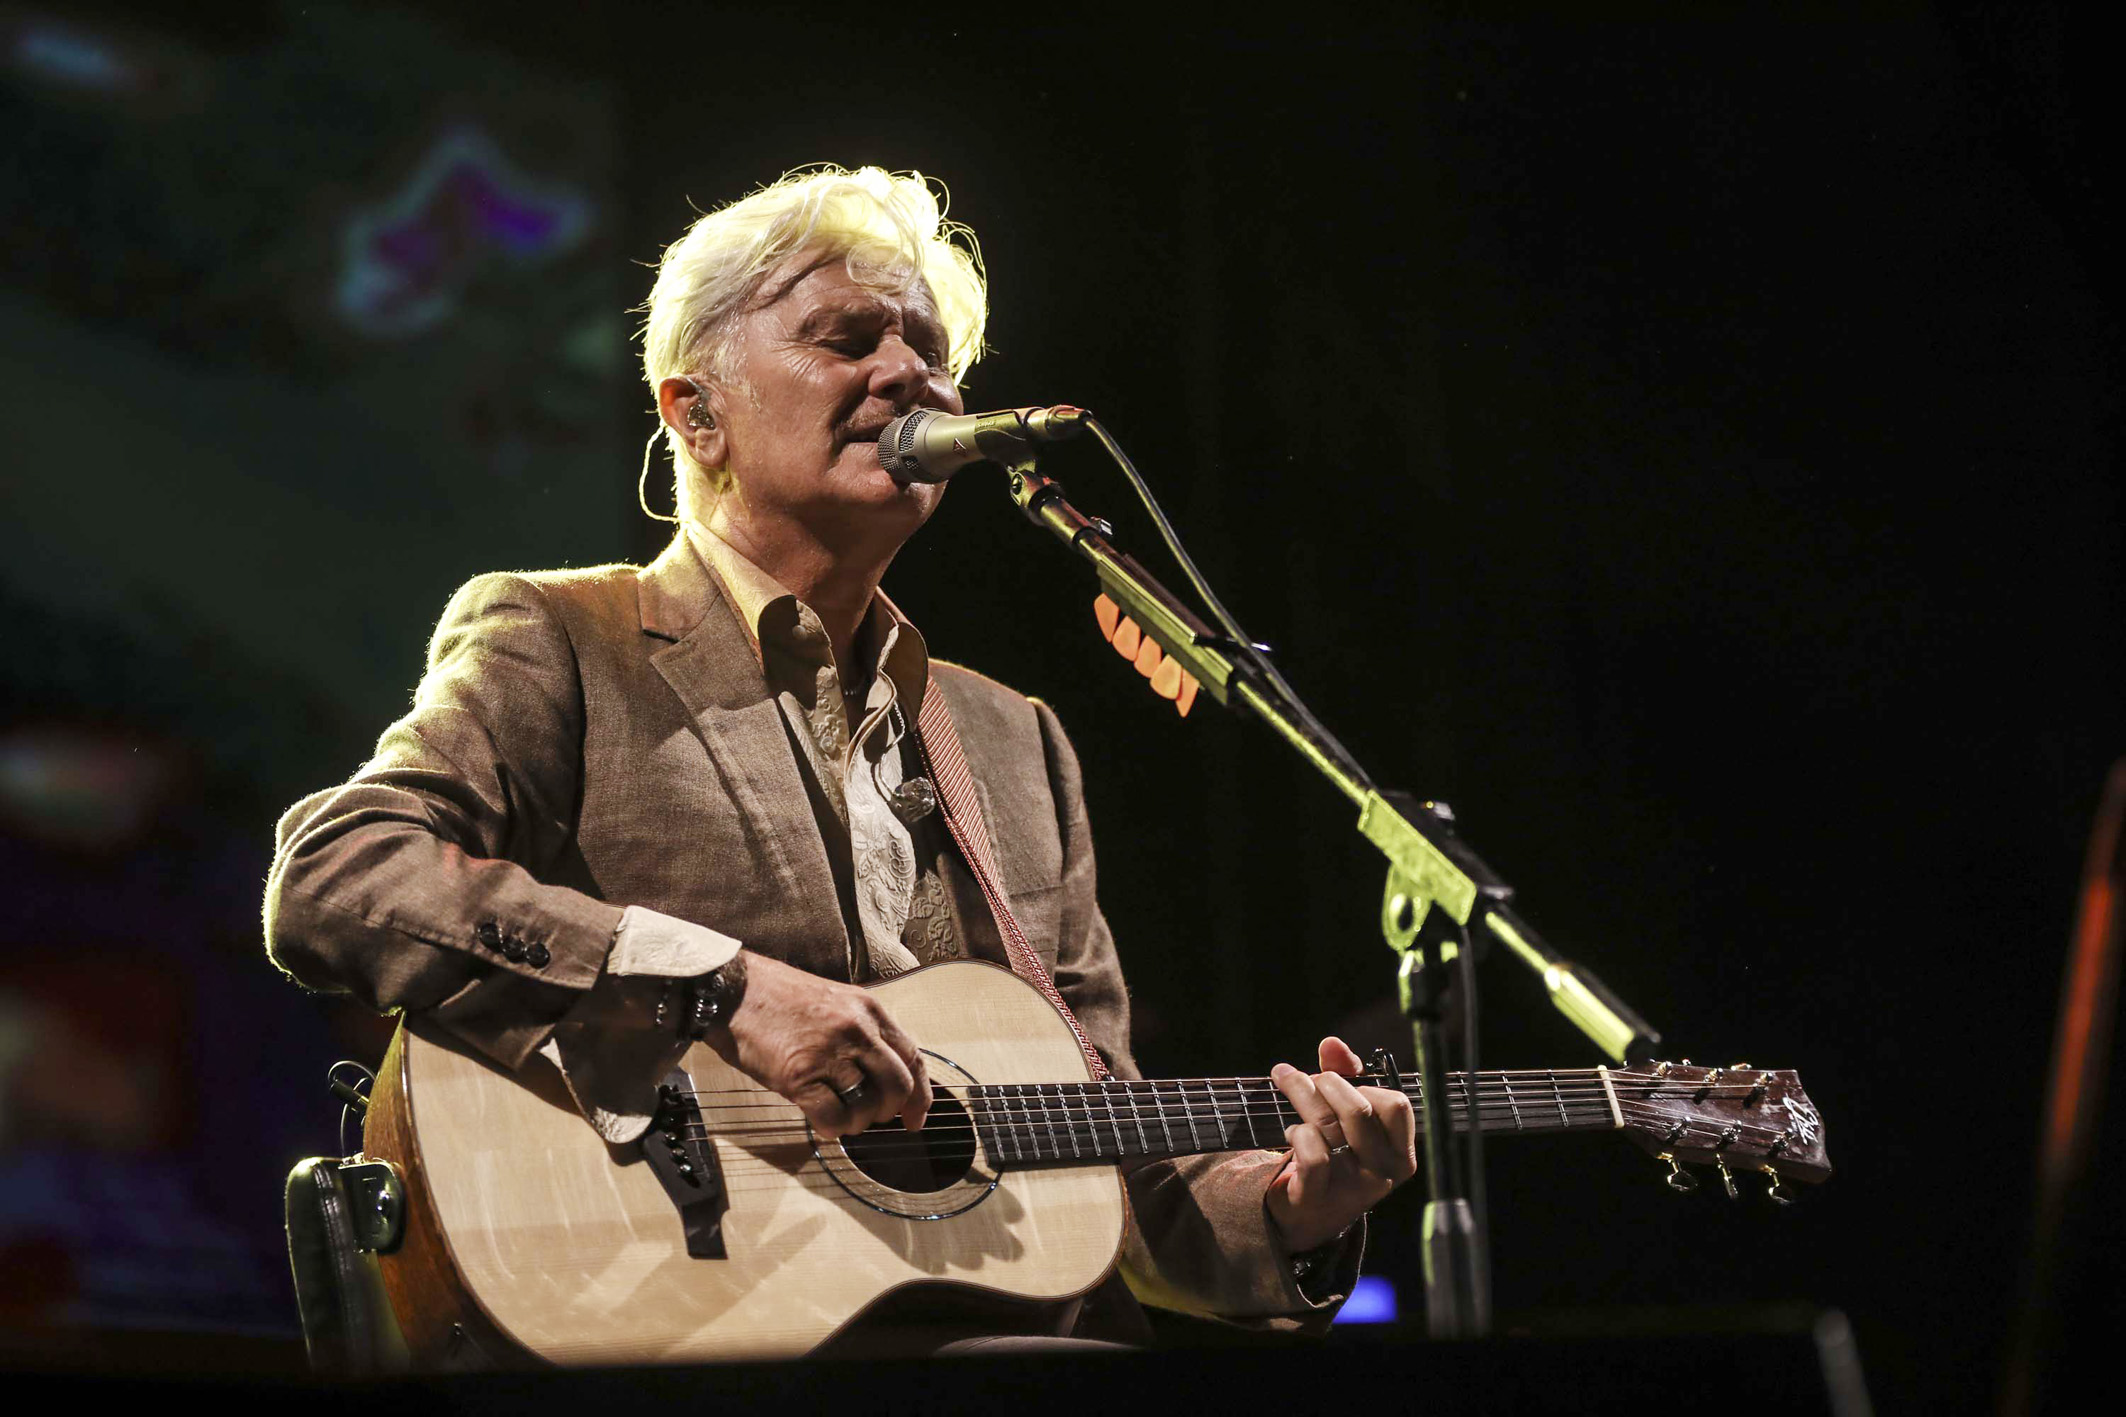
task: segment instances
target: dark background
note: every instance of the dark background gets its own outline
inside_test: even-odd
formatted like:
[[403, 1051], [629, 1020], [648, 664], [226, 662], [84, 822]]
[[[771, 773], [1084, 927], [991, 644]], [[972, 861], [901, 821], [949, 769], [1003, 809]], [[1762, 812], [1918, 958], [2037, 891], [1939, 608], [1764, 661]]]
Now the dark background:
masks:
[[[1146, 471], [1228, 602], [1380, 780], [1447, 800], [1538, 921], [1697, 1060], [1798, 1068], [1825, 1117], [1838, 1176], [1798, 1209], [1672, 1195], [1644, 1156], [1604, 1139], [1503, 1142], [1489, 1149], [1500, 1306], [1710, 1323], [1778, 1299], [1844, 1307], [1885, 1405], [1981, 1405], [1991, 1393], [2028, 1225], [2038, 1108], [2083, 839], [2123, 728], [2115, 142], [2098, 136], [2099, 44], [2062, 6], [1941, 5], [1808, 17], [1337, 12], [1267, 23], [1084, 10], [1052, 21], [516, 6], [487, 12], [248, 4], [180, 20], [129, 7], [0, 8], [7, 554], [0, 566], [0, 1188], [8, 1323], [66, 1330], [293, 1332], [276, 1214], [280, 1173], [335, 1142], [324, 1064], [381, 1054], [377, 1025], [282, 982], [263, 958], [256, 915], [277, 811], [351, 771], [412, 690], [426, 634], [452, 587], [480, 570], [649, 558], [662, 531], [632, 508], [649, 412], [629, 344], [656, 252], [703, 209], [811, 160], [917, 168], [944, 180], [989, 258], [994, 353], [973, 375], [969, 407], [1069, 400], [1095, 409]], [[1335, 1027], [1386, 1039], [1393, 963], [1375, 933], [1379, 870], [1341, 803], [1254, 728], [1204, 705], [1181, 722], [1098, 639], [1088, 580], [971, 472], [888, 580], [935, 650], [1054, 702], [1079, 746], [1150, 1073], [1259, 1072]], [[1597, 1059], [1503, 958], [1486, 966], [1485, 1057], [1499, 1066], [1583, 1065]], [[1155, 568], [1155, 540], [1117, 476], [1076, 446], [1050, 465]], [[2102, 1216], [2082, 1235], [2078, 1307], [2093, 1333], [2116, 1320], [2120, 1224]], [[1416, 1306], [1415, 1194], [1383, 1207], [1374, 1262]]]

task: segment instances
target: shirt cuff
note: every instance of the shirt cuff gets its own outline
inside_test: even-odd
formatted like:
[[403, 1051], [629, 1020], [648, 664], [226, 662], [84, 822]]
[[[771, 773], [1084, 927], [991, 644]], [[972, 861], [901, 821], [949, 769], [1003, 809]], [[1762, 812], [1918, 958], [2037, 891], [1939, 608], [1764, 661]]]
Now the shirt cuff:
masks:
[[729, 963], [741, 951], [741, 942], [710, 928], [638, 906], [627, 906], [621, 914], [602, 973], [567, 1018], [568, 1022], [614, 1027], [649, 1029], [657, 1027], [657, 1004], [668, 994], [671, 981], [698, 977]]
[[628, 906], [623, 910], [604, 972], [609, 976], [652, 976], [662, 978], [692, 978], [718, 969], [734, 958], [742, 947], [741, 942], [716, 930], [639, 906]]
[[1355, 1285], [1359, 1258], [1363, 1248], [1362, 1220], [1341, 1234], [1313, 1250], [1292, 1255], [1289, 1260], [1291, 1277], [1300, 1296], [1316, 1308], [1339, 1306]]

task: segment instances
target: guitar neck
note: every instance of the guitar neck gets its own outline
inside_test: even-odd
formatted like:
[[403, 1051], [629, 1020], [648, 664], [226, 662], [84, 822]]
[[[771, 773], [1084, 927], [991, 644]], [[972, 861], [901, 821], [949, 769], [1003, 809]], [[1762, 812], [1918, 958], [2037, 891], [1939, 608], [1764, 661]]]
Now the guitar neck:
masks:
[[[1266, 1077], [970, 1086], [961, 1093], [990, 1157], [1005, 1166], [1117, 1161], [1286, 1146], [1285, 1129], [1301, 1120], [1281, 1091]], [[1623, 1125], [1613, 1080], [1606, 1068], [1448, 1073], [1443, 1092], [1453, 1130], [1491, 1133], [1611, 1130]], [[1420, 1135], [1425, 1127], [1420, 1084], [1405, 1078], [1401, 1090], [1413, 1101]], [[1389, 1080], [1368, 1074], [1354, 1082], [1387, 1087]]]

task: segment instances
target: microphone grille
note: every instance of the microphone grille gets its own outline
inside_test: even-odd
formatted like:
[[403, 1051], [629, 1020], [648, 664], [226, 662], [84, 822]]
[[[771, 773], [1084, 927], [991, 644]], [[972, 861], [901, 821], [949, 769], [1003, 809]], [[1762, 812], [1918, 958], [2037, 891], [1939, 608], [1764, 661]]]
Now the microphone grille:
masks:
[[922, 424], [937, 415], [934, 410], [916, 410], [889, 424], [882, 437], [880, 452], [882, 464], [889, 473], [901, 472], [913, 473], [921, 471], [920, 463], [914, 454], [916, 438]]

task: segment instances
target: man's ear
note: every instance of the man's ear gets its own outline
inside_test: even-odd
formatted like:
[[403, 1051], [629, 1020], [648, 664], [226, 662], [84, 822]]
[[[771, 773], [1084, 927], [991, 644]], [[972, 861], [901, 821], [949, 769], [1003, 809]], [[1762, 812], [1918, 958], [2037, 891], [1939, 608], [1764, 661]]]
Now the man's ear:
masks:
[[685, 376], [671, 376], [660, 381], [658, 392], [659, 410], [662, 421], [687, 445], [696, 464], [707, 471], [724, 467], [728, 453], [728, 444], [717, 387], [713, 382]]

